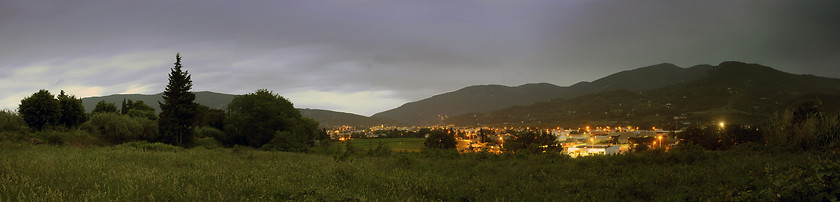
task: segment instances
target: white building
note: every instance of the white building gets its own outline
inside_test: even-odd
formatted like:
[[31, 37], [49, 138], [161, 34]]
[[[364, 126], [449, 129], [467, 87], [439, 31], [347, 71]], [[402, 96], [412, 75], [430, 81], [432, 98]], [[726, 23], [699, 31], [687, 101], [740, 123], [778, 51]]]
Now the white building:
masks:
[[620, 150], [620, 146], [616, 145], [579, 145], [572, 147], [568, 148], [568, 154], [573, 157], [583, 156], [600, 155], [613, 155], [618, 154], [619, 150]]

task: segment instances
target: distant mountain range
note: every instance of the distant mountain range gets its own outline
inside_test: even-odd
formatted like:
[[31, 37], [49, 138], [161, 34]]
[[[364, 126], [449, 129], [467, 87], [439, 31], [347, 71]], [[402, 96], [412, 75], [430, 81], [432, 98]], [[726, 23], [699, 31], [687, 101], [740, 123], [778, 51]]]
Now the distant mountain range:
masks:
[[[671, 81], [649, 86], [647, 90], [633, 89], [625, 89], [599, 92], [595, 90], [590, 94], [568, 99], [558, 98], [548, 101], [525, 106], [512, 107], [490, 112], [460, 115], [447, 120], [445, 124], [468, 125], [519, 125], [542, 126], [572, 126], [584, 124], [620, 124], [673, 126], [679, 127], [685, 124], [699, 124], [704, 122], [719, 121], [750, 124], [761, 123], [773, 113], [806, 101], [822, 102], [822, 111], [839, 112], [838, 101], [840, 101], [840, 79], [819, 77], [811, 75], [796, 75], [776, 70], [762, 65], [737, 62], [725, 62], [715, 66], [697, 66], [683, 70], [693, 72], [684, 74], [685, 78], [696, 78], [677, 81], [664, 73], [656, 77], [642, 79], [637, 82], [655, 82], [659, 79], [667, 79]], [[625, 79], [632, 80], [620, 76], [617, 80]], [[702, 72], [701, 76], [696, 76], [696, 72]]]
[[[348, 113], [316, 109], [303, 109], [299, 108], [301, 115], [319, 121], [321, 127], [350, 126], [361, 127], [365, 127], [381, 125], [402, 125], [395, 121], [369, 117]], [[100, 97], [90, 97], [82, 99], [83, 104], [88, 113], [92, 111], [100, 100], [105, 100], [106, 102], [115, 103], [119, 109], [123, 100], [143, 101], [146, 104], [155, 108], [157, 114], [160, 110], [158, 102], [163, 102], [162, 93], [152, 95], [130, 94], [119, 94]], [[235, 95], [203, 91], [201, 92], [193, 92], [197, 95], [195, 102], [199, 104], [218, 109], [226, 109], [227, 105], [232, 101]]]
[[471, 86], [459, 90], [438, 95], [418, 101], [405, 104], [397, 108], [375, 114], [371, 117], [397, 120], [412, 125], [436, 125], [446, 123], [446, 119], [459, 115], [466, 114], [483, 113], [502, 109], [510, 107], [528, 105], [557, 98], [570, 98], [592, 93], [605, 92], [622, 89], [637, 91], [654, 89], [698, 79], [704, 76], [711, 66], [701, 65], [689, 68], [681, 68], [672, 64], [665, 63], [616, 73], [592, 82], [581, 82], [568, 87], [562, 87], [545, 83], [527, 84], [515, 87], [496, 85]]
[[[143, 101], [146, 104], [154, 108], [156, 113], [160, 113], [159, 102], [163, 102], [162, 93], [150, 95], [134, 94], [120, 94], [98, 97], [92, 97], [82, 98], [83, 105], [89, 114], [95, 107], [97, 103], [101, 100], [112, 103], [115, 103], [118, 109], [119, 109], [123, 100]], [[196, 98], [195, 102], [199, 104], [218, 109], [225, 109], [229, 103], [234, 99], [234, 95], [211, 92], [205, 91], [200, 92], [193, 92], [196, 94]]]
[[[339, 126], [412, 125], [419, 126], [449, 124], [462, 125], [516, 125], [545, 126], [591, 124], [676, 125], [716, 120], [750, 122], [765, 120], [771, 113], [808, 101], [823, 101], [822, 110], [840, 113], [840, 79], [827, 78], [810, 75], [794, 75], [761, 65], [738, 62], [724, 62], [718, 65], [701, 65], [685, 68], [666, 63], [619, 72], [591, 82], [582, 82], [566, 87], [545, 83], [532, 83], [514, 87], [498, 85], [483, 85], [471, 86], [406, 104], [368, 117], [354, 114], [315, 109], [299, 109], [304, 116], [318, 120], [322, 127]], [[90, 112], [99, 100], [120, 104], [123, 99], [140, 100], [160, 111], [157, 102], [162, 100], [161, 94], [149, 95], [130, 94], [83, 98], [84, 107]], [[224, 109], [235, 95], [207, 92], [196, 92], [196, 102], [209, 107]]]

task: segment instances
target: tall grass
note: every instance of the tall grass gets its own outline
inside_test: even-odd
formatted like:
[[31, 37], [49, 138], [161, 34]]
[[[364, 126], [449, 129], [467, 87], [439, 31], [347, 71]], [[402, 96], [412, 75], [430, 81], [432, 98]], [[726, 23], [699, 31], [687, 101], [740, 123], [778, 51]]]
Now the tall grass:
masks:
[[[714, 152], [688, 149], [684, 152], [668, 152], [654, 151], [615, 156], [601, 156], [573, 159], [560, 155], [532, 155], [510, 154], [498, 155], [479, 153], [450, 156], [443, 158], [422, 153], [398, 153], [382, 156], [355, 155], [339, 161], [329, 155], [321, 155], [263, 151], [242, 147], [230, 149], [168, 149], [146, 143], [130, 143], [123, 146], [91, 148], [84, 149], [70, 146], [32, 145], [24, 143], [0, 143], [0, 201], [59, 200], [63, 201], [144, 200], [236, 201], [251, 200], [377, 200], [394, 201], [417, 200], [477, 200], [482, 201], [505, 200], [526, 201], [657, 200], [775, 200], [804, 195], [813, 196], [826, 190], [795, 184], [797, 178], [813, 177], [827, 169], [813, 167], [828, 163], [839, 164], [836, 155], [816, 155], [808, 153], [789, 153], [775, 154], [747, 149]], [[836, 178], [816, 178], [819, 183], [837, 183]]]
[[796, 118], [793, 110], [787, 110], [782, 112], [774, 114], [767, 125], [764, 129], [765, 137], [768, 146], [779, 148], [798, 149], [806, 150], [813, 149], [835, 149], [840, 148], [840, 119], [837, 115], [811, 114], [800, 120]]

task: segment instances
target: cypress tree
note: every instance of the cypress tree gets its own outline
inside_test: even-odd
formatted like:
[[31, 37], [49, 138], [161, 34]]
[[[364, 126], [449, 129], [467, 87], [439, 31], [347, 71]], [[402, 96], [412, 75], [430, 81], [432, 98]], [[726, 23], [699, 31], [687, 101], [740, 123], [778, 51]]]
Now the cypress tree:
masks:
[[171, 69], [169, 76], [169, 82], [164, 92], [163, 96], [164, 102], [159, 104], [162, 111], [160, 115], [159, 124], [159, 128], [162, 138], [162, 142], [178, 146], [184, 146], [192, 144], [193, 128], [195, 120], [195, 116], [197, 105], [194, 101], [196, 95], [190, 91], [192, 87], [191, 77], [187, 71], [182, 71], [181, 58], [179, 52], [176, 57], [175, 67]]
[[125, 98], [122, 102], [121, 107], [121, 114], [125, 115], [128, 114], [129, 109], [127, 103], [126, 104], [126, 100]]

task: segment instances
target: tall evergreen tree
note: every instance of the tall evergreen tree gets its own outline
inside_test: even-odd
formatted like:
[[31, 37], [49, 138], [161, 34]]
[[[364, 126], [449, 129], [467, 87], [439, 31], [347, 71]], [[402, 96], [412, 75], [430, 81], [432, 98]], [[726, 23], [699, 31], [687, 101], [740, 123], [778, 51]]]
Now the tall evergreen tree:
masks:
[[58, 100], [60, 105], [61, 115], [59, 119], [59, 123], [67, 128], [74, 128], [80, 125], [87, 120], [84, 107], [81, 99], [78, 99], [74, 96], [69, 96], [62, 90], [58, 96]]
[[125, 98], [122, 102], [121, 107], [121, 114], [125, 115], [128, 114], [129, 108], [129, 106], [128, 106]]
[[169, 82], [165, 89], [163, 97], [164, 103], [158, 102], [162, 111], [160, 115], [159, 124], [159, 128], [162, 138], [162, 142], [178, 146], [190, 145], [192, 143], [193, 127], [195, 120], [195, 116], [197, 105], [194, 101], [196, 95], [190, 91], [192, 87], [191, 77], [187, 71], [182, 71], [181, 58], [179, 52], [176, 57], [175, 67], [171, 69], [169, 76]]

